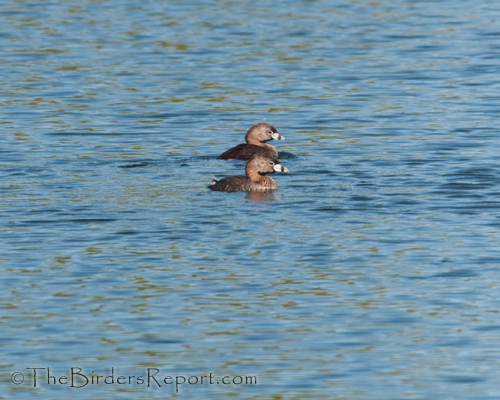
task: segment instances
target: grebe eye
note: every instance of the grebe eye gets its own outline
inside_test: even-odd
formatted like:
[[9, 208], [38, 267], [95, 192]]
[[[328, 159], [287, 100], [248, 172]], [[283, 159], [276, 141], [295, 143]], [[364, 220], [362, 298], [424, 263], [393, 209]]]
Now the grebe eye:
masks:
[[274, 166], [276, 164], [274, 162], [270, 161], [267, 163], [271, 166]]
[[269, 130], [268, 133], [271, 137], [273, 133], [273, 131]]

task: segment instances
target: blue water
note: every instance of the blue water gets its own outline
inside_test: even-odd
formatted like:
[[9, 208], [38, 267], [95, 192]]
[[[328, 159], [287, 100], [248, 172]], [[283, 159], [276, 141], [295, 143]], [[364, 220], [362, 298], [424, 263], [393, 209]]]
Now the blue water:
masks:
[[[500, 5], [486, 1], [308, 1], [254, 2], [205, 0], [149, 2], [110, 0], [37, 2], [5, 0], [0, 8], [0, 133], [0, 262], [2, 267], [0, 329], [0, 399], [134, 398], [415, 400], [500, 399], [500, 190], [498, 121], [500, 116]], [[219, 178], [243, 173], [244, 162], [216, 160], [217, 155], [243, 141], [246, 130], [257, 122], [271, 122], [287, 140], [274, 142], [289, 173], [272, 175], [281, 189], [265, 194], [210, 192], [211, 173]], [[39, 368], [35, 387], [32, 368]]]

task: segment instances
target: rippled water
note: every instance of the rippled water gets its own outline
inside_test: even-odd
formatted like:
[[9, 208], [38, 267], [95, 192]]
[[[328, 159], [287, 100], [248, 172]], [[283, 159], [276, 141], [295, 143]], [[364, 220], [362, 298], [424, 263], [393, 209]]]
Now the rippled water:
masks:
[[[217, 0], [139, 2], [118, 0], [32, 2], [7, 0], [0, 9], [0, 264], [3, 272], [1, 281], [1, 398], [498, 399], [500, 397], [500, 5], [485, 1], [331, 1], [242, 2]], [[217, 155], [242, 141], [247, 128], [257, 122], [271, 122], [287, 138], [275, 144], [291, 173], [272, 176], [281, 186], [277, 192], [266, 194], [212, 192], [205, 188], [216, 177], [243, 173], [244, 162], [215, 159]], [[60, 378], [79, 371], [89, 378], [114, 374], [113, 382], [71, 388], [68, 381]], [[137, 376], [195, 378], [184, 384], [140, 383]], [[255, 377], [256, 384], [238, 384], [238, 377]], [[32, 367], [41, 369], [35, 388]], [[76, 374], [75, 387], [86, 382]]]

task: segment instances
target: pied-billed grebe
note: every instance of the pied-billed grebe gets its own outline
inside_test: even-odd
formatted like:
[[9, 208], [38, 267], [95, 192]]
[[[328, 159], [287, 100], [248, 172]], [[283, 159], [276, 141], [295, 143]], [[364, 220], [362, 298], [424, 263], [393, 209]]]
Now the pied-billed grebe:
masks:
[[256, 154], [273, 158], [278, 158], [278, 152], [274, 146], [265, 143], [270, 140], [284, 140], [285, 138], [279, 134], [277, 130], [273, 125], [266, 123], [258, 123], [250, 128], [247, 132], [245, 138], [247, 144], [241, 144], [228, 150], [216, 158], [227, 160], [250, 160], [251, 157]]
[[219, 180], [214, 177], [212, 183], [208, 186], [211, 190], [218, 191], [234, 192], [239, 191], [266, 191], [278, 189], [278, 183], [271, 178], [264, 175], [267, 174], [277, 172], [288, 172], [289, 170], [285, 167], [281, 165], [277, 159], [258, 155], [254, 155], [251, 160], [246, 163], [245, 170], [246, 176], [232, 176]]

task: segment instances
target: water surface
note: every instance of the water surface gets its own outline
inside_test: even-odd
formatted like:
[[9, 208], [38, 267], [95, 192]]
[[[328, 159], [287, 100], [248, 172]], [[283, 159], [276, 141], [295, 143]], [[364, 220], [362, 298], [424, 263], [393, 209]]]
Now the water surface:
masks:
[[[1, 8], [0, 101], [2, 107], [0, 163], [1, 331], [1, 398], [94, 398], [279, 399], [498, 399], [500, 395], [499, 239], [500, 233], [498, 106], [499, 95], [500, 7], [487, 1], [289, 1], [256, 3], [208, 0], [152, 2], [125, 1], [37, 2], [8, 0]], [[219, 178], [242, 173], [244, 162], [216, 160], [216, 155], [241, 142], [247, 129], [256, 122], [271, 122], [287, 140], [274, 143], [290, 173], [273, 175], [281, 189], [265, 195], [211, 192], [207, 188], [213, 174]], [[78, 388], [46, 378], [47, 370], [39, 370], [38, 386], [33, 387], [33, 369], [46, 367], [57, 380], [77, 368], [89, 376], [144, 376], [158, 368], [158, 376], [213, 376], [216, 383], [181, 384], [177, 395], [174, 384], [101, 383]], [[15, 371], [24, 373], [25, 381], [18, 386], [10, 381]], [[256, 377], [256, 384], [239, 384], [235, 377]]]

